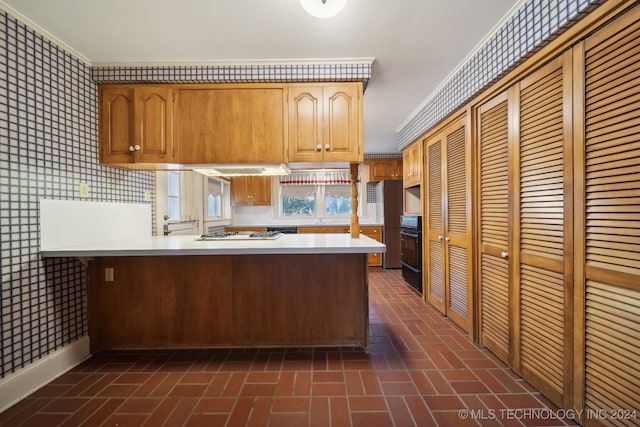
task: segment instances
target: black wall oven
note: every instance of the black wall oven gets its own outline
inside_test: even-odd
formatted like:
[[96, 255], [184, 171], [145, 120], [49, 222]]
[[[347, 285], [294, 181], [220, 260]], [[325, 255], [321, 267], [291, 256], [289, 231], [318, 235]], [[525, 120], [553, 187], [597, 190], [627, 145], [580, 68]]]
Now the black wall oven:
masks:
[[421, 216], [413, 216], [403, 215], [401, 218], [401, 229], [400, 233], [401, 243], [401, 253], [402, 275], [405, 281], [422, 296], [422, 220]]

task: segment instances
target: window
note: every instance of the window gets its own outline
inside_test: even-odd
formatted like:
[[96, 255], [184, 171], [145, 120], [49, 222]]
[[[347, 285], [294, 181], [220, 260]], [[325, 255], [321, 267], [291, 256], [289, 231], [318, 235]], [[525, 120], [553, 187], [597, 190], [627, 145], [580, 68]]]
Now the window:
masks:
[[167, 214], [170, 220], [180, 220], [180, 177], [179, 172], [167, 172]]
[[228, 180], [211, 177], [205, 178], [204, 195], [205, 220], [210, 221], [223, 219], [229, 217], [230, 207], [230, 185]]
[[338, 217], [351, 215], [351, 188], [350, 175], [348, 171], [309, 171], [305, 172], [294, 172], [288, 176], [281, 177], [279, 186], [280, 216], [285, 217]]

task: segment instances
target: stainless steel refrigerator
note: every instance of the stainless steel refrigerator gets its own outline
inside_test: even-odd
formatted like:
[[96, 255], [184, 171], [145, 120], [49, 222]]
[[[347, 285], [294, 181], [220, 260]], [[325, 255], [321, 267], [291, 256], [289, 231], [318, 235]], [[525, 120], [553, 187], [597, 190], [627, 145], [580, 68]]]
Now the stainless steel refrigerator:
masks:
[[380, 216], [383, 220], [383, 230], [382, 237], [386, 247], [386, 251], [383, 255], [383, 268], [402, 268], [400, 254], [401, 250], [400, 243], [400, 218], [403, 213], [403, 200], [402, 196], [403, 188], [401, 180], [386, 180], [378, 183], [376, 190], [376, 196], [378, 201], [382, 200], [382, 206], [378, 203]]

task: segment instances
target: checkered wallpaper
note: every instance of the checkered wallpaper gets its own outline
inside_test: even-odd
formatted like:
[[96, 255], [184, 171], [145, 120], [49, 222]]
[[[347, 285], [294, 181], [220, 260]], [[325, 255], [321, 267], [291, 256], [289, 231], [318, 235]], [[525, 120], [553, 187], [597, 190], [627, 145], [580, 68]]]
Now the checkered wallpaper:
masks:
[[471, 57], [461, 67], [423, 106], [406, 124], [398, 133], [398, 144], [400, 151], [448, 115], [534, 53], [580, 19], [589, 11], [605, 0], [529, 0]]
[[230, 83], [240, 83], [259, 82], [263, 83], [321, 81], [362, 81], [365, 89], [371, 76], [371, 64], [348, 63], [350, 64], [309, 64], [287, 65], [238, 65], [228, 66], [218, 65], [184, 66], [173, 67], [169, 66], [153, 66], [93, 67], [92, 74], [95, 81], [99, 83], [150, 82]]
[[63, 199], [76, 199], [78, 183], [85, 182], [90, 186], [90, 200], [143, 203], [143, 190], [156, 191], [153, 173], [125, 171], [100, 165], [98, 161], [97, 128], [97, 87], [91, 76], [91, 68], [5, 13], [0, 13], [0, 252], [2, 271], [0, 315], [0, 377], [4, 376], [87, 334], [85, 269], [77, 259], [41, 259], [39, 255], [39, 202], [40, 198]]

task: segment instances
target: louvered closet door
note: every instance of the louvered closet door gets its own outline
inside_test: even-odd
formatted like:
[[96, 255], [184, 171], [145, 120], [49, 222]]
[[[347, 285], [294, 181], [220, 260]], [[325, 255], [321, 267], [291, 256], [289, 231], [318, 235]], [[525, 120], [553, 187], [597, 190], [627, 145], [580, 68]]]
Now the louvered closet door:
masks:
[[445, 314], [445, 274], [444, 233], [443, 202], [443, 144], [440, 135], [439, 137], [430, 140], [425, 143], [424, 151], [426, 155], [427, 177], [426, 198], [426, 205], [424, 211], [426, 215], [426, 227], [425, 256], [423, 262], [426, 266], [426, 284], [427, 300], [439, 310]]
[[445, 265], [446, 315], [469, 333], [471, 324], [470, 313], [471, 279], [469, 275], [471, 249], [467, 246], [471, 240], [468, 236], [470, 229], [470, 151], [467, 146], [466, 129], [463, 118], [445, 130], [446, 151], [445, 196], [445, 245], [446, 251]]
[[512, 304], [519, 309], [519, 322], [514, 323], [516, 332], [514, 368], [558, 405], [566, 407], [570, 404], [571, 366], [571, 324], [565, 321], [572, 299], [572, 259], [565, 260], [565, 254], [571, 252], [572, 203], [571, 174], [571, 134], [566, 129], [570, 126], [571, 112], [564, 101], [571, 98], [571, 57], [569, 52], [520, 82], [520, 116], [518, 181], [519, 189], [519, 218], [516, 239], [519, 250], [519, 261], [512, 277], [519, 292], [512, 296]]
[[[584, 288], [585, 306], [585, 349], [584, 406], [588, 410], [611, 409], [631, 410], [640, 408], [640, 384], [638, 379], [640, 370], [640, 8], [636, 7], [624, 16], [593, 35], [584, 42], [585, 119], [584, 124], [585, 143], [583, 161], [585, 176], [585, 246], [586, 264]], [[623, 420], [606, 420], [613, 425], [640, 425], [640, 413], [634, 418]], [[597, 424], [596, 420], [586, 420], [585, 425]]]
[[509, 202], [508, 145], [509, 141], [508, 126], [508, 101], [506, 92], [478, 108], [478, 132], [480, 167], [479, 187], [480, 191], [480, 268], [479, 272], [480, 300], [480, 341], [503, 361], [509, 362], [509, 267], [507, 258], [509, 247]]

